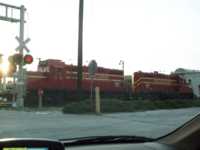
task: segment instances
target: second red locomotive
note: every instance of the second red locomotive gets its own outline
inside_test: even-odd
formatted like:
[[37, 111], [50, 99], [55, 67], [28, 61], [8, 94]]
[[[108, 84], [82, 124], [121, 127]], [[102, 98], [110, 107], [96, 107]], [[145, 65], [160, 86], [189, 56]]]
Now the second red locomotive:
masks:
[[148, 73], [139, 71], [134, 73], [134, 77], [133, 92], [137, 94], [149, 95], [154, 96], [169, 97], [192, 97], [192, 90], [188, 85], [185, 80], [178, 76], [179, 75], [172, 74], [168, 75], [159, 73], [158, 72]]

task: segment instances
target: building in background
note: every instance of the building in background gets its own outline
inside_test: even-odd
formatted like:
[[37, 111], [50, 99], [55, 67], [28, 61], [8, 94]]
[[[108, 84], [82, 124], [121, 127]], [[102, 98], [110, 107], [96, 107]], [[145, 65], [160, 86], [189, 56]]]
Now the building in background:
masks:
[[182, 78], [185, 79], [185, 80], [192, 89], [193, 90], [193, 94], [198, 98], [200, 98], [200, 71], [198, 70], [192, 70], [180, 68], [176, 69], [174, 73], [178, 75]]

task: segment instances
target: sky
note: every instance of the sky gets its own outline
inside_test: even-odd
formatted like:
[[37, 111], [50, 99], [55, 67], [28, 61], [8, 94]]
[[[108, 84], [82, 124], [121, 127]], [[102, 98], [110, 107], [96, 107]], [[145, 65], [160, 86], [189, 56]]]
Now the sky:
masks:
[[[89, 60], [96, 59], [98, 66], [119, 69], [123, 68], [119, 64], [120, 60], [125, 61], [125, 74], [130, 74], [139, 70], [148, 72], [157, 71], [169, 73], [179, 68], [199, 69], [200, 63], [200, 1], [196, 0], [85, 0], [84, 15], [83, 50], [83, 64], [88, 65]], [[38, 62], [38, 58], [44, 59], [60, 59], [68, 63], [77, 64], [78, 34], [78, 14], [79, 0], [0, 0], [2, 2], [19, 6], [23, 4], [27, 9], [25, 17], [27, 22], [25, 25], [25, 38], [31, 38], [31, 40], [27, 45], [35, 59], [33, 64], [28, 66], [28, 70], [35, 70]], [[14, 37], [19, 35], [19, 24], [11, 23], [0, 21], [0, 52], [7, 56], [13, 54], [18, 44]], [[2, 8], [0, 8], [0, 15], [3, 13]], [[20, 15], [16, 11], [15, 16]]]

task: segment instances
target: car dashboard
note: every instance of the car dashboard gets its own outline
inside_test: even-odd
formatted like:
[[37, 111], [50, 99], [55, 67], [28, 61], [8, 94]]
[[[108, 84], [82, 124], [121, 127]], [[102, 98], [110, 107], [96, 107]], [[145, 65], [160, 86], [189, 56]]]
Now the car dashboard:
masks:
[[47, 139], [16, 139], [12, 138], [14, 139], [4, 139], [0, 140], [0, 149], [3, 150], [91, 150], [105, 150], [109, 149], [110, 150], [117, 150], [115, 149], [123, 150], [153, 150], [174, 150], [174, 148], [166, 145], [152, 142], [142, 143], [138, 144], [132, 143], [120, 144], [101, 144], [77, 146], [72, 146], [68, 145], [64, 142], [63, 141], [59, 141]]

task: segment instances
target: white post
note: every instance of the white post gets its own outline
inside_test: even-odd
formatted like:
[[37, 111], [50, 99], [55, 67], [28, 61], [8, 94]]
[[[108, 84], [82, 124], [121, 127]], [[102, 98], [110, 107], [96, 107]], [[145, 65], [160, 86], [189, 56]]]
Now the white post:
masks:
[[91, 85], [90, 89], [90, 93], [91, 107], [91, 111], [93, 112], [95, 108], [94, 109], [95, 105], [94, 103], [96, 102], [94, 102], [93, 93], [93, 88], [94, 78], [92, 76], [90, 83], [91, 81], [91, 83], [90, 87]]
[[101, 110], [100, 97], [100, 89], [101, 88], [97, 87], [95, 89], [95, 110], [96, 114], [101, 114]]

